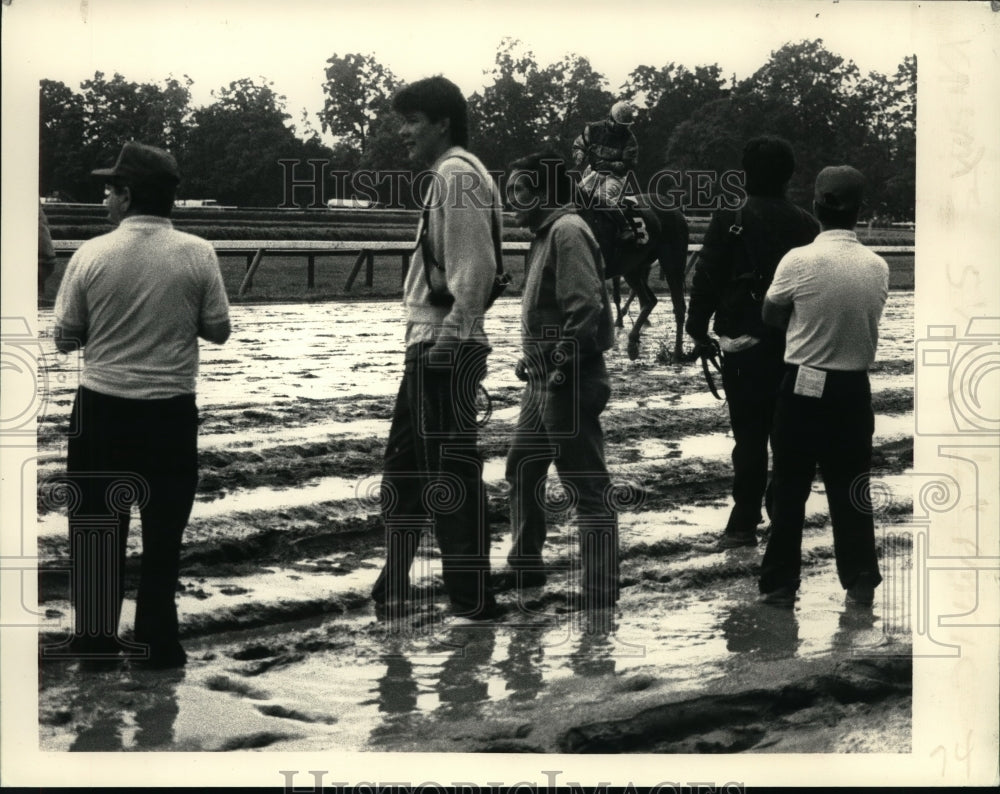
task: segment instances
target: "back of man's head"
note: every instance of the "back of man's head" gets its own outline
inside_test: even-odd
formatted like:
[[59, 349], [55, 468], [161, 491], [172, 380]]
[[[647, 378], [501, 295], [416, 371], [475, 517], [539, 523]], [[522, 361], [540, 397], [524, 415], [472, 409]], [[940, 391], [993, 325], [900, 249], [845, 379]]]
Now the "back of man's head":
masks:
[[783, 195], [788, 182], [795, 170], [796, 165], [793, 149], [788, 141], [777, 136], [763, 135], [754, 138], [747, 142], [743, 151], [742, 166], [746, 176], [746, 188], [748, 195], [779, 196]]
[[160, 148], [129, 140], [122, 148], [114, 165], [110, 168], [96, 169], [91, 172], [92, 177], [103, 178], [119, 194], [127, 187], [131, 197], [129, 214], [144, 214], [170, 217], [180, 176], [175, 158], [168, 152]]
[[400, 89], [394, 94], [392, 102], [393, 109], [400, 113], [423, 112], [431, 122], [436, 122], [443, 118], [449, 119], [450, 144], [464, 147], [468, 147], [468, 116], [466, 99], [457, 85], [440, 75], [419, 80]]
[[508, 173], [512, 175], [518, 172], [524, 172], [530, 175], [530, 183], [542, 199], [541, 207], [545, 209], [554, 209], [573, 202], [573, 183], [566, 169], [565, 161], [553, 150], [549, 149], [531, 154], [514, 161], [508, 166]]
[[828, 166], [819, 172], [815, 182], [813, 207], [817, 218], [825, 229], [853, 229], [857, 222], [864, 195], [865, 179], [862, 173], [849, 165]]

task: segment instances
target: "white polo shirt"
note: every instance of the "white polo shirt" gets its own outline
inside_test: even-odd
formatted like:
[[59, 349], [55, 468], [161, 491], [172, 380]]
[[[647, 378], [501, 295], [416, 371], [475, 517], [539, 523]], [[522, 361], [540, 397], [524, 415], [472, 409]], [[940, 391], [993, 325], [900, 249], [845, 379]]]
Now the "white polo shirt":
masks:
[[135, 399], [161, 399], [195, 392], [199, 356], [198, 325], [227, 322], [230, 312], [217, 257], [209, 241], [174, 229], [169, 218], [142, 215], [126, 217], [114, 231], [83, 243], [69, 262], [55, 302], [55, 323], [66, 332], [87, 331], [80, 385], [104, 394]]
[[812, 244], [790, 250], [780, 261], [765, 299], [779, 306], [791, 306], [792, 310], [786, 334], [785, 363], [841, 371], [865, 371], [873, 364], [878, 340], [878, 324], [887, 298], [889, 269], [885, 260], [860, 243], [853, 230], [829, 230], [820, 233]]

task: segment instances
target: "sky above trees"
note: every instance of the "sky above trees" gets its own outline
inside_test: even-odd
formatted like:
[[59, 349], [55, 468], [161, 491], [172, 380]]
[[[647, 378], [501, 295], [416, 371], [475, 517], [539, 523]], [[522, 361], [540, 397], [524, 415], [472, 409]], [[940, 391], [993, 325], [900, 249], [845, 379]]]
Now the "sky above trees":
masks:
[[[312, 116], [322, 108], [325, 61], [331, 53], [370, 53], [402, 80], [412, 81], [434, 73], [444, 73], [470, 95], [486, 87], [498, 43], [505, 38], [519, 39], [546, 65], [570, 53], [580, 54], [617, 89], [637, 64], [719, 65], [726, 78], [745, 79], [787, 41], [821, 38], [831, 50], [853, 60], [862, 71], [892, 72], [903, 57], [916, 51], [915, 33], [905, 3], [837, 3], [760, 0], [756, 2], [672, 2], [668, 0], [634, 0], [626, 6], [585, 0], [544, 3], [447, 0], [417, 5], [388, 0], [359, 3], [291, 0], [278, 6], [257, 1], [209, 0], [197, 4], [88, 0], [86, 22], [78, 2], [46, 0], [51, 12], [40, 18], [24, 10], [24, 24], [34, 26], [23, 35], [47, 44], [20, 68], [37, 79], [47, 78], [75, 86], [98, 71], [122, 74], [139, 83], [191, 76], [193, 104], [209, 104], [212, 91], [239, 79], [266, 77], [287, 100], [287, 110], [297, 123], [304, 109]], [[157, 46], [153, 46], [149, 27], [154, 21]]]

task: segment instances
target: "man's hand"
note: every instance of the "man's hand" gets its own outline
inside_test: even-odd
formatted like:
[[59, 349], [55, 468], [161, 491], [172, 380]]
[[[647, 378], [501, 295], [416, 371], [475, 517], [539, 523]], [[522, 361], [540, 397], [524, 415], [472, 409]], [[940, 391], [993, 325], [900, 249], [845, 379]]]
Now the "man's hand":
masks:
[[229, 339], [231, 332], [231, 327], [228, 319], [218, 323], [205, 323], [199, 322], [198, 331], [198, 336], [207, 341], [217, 344], [223, 344]]
[[60, 326], [56, 326], [53, 331], [53, 337], [57, 350], [62, 353], [70, 353], [84, 346], [87, 341], [87, 331], [83, 328], [64, 328]]
[[440, 338], [425, 352], [427, 367], [431, 369], [445, 370], [454, 367], [458, 359], [460, 340], [448, 337], [450, 338]]
[[565, 372], [556, 368], [550, 372], [547, 377], [546, 386], [547, 390], [557, 390], [563, 388], [567, 383], [569, 379]]
[[783, 304], [777, 304], [765, 296], [762, 308], [762, 320], [767, 325], [782, 330], [787, 330], [793, 309], [793, 303]]
[[718, 342], [714, 339], [710, 337], [703, 337], [705, 338], [695, 339], [695, 346], [692, 355], [704, 359], [718, 358], [720, 354], [720, 348]]

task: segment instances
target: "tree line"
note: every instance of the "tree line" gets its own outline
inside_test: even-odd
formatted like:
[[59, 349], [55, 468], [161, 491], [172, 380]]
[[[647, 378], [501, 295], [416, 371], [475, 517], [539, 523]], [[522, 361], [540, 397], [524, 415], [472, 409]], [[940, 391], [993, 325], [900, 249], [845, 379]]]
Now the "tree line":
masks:
[[[799, 166], [790, 188], [790, 198], [807, 207], [815, 174], [826, 164], [850, 163], [868, 177], [867, 213], [894, 220], [913, 220], [915, 199], [916, 56], [906, 56], [893, 75], [870, 72], [863, 77], [855, 63], [827, 50], [820, 39], [787, 44], [772, 53], [767, 62], [745, 80], [725, 76], [719, 66], [638, 65], [617, 90], [581, 55], [571, 54], [544, 66], [520, 40], [502, 39], [484, 89], [469, 96], [471, 147], [491, 170], [502, 170], [515, 158], [547, 145], [568, 158], [572, 142], [586, 122], [606, 118], [612, 102], [625, 97], [635, 102], [639, 114], [634, 127], [641, 155], [635, 184], [677, 188], [670, 180], [655, 179], [662, 172], [719, 174], [738, 168], [743, 144], [748, 138], [765, 133], [781, 135], [793, 144]], [[212, 102], [202, 107], [191, 106], [191, 77], [169, 77], [160, 83], [135, 83], [116, 73], [110, 78], [100, 71], [75, 90], [58, 81], [40, 81], [40, 192], [73, 201], [100, 202], [103, 188], [88, 177], [90, 169], [113, 162], [123, 142], [134, 139], [166, 148], [176, 154], [183, 177], [179, 198], [213, 198], [225, 205], [274, 207], [287, 200], [283, 159], [304, 164], [296, 179], [309, 179], [308, 160], [328, 161], [324, 198], [343, 197], [350, 184], [332, 173], [401, 171], [410, 167], [397, 133], [399, 120], [391, 109], [391, 96], [403, 82], [371, 54], [332, 54], [324, 66], [324, 107], [311, 118], [305, 112], [297, 125], [286, 110], [284, 98], [267, 78], [243, 78], [212, 92]], [[313, 196], [299, 188], [295, 201], [308, 206]], [[330, 147], [319, 137], [322, 130], [337, 141]], [[380, 196], [392, 186], [376, 185]]]

